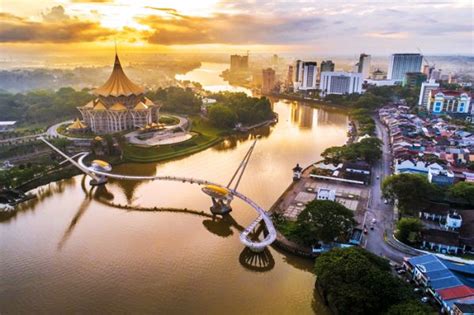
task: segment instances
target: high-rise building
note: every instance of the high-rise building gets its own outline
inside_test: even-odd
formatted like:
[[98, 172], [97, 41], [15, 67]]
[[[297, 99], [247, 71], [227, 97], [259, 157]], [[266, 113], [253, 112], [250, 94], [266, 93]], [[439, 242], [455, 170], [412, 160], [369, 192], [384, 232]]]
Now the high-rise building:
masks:
[[244, 70], [248, 70], [248, 64], [249, 58], [248, 60], [248, 55], [243, 56], [239, 55], [231, 55], [230, 58], [230, 70], [231, 72], [235, 72]]
[[433, 72], [434, 68], [433, 66], [425, 65], [423, 67], [423, 71], [422, 71], [427, 77], [429, 79], [431, 78], [432, 70]]
[[324, 60], [326, 61], [322, 61], [320, 65], [320, 72], [333, 72], [335, 68], [335, 66], [334, 62], [331, 61], [333, 60]]
[[343, 72], [322, 72], [321, 75], [320, 85], [321, 95], [323, 96], [331, 94], [343, 94], [362, 93], [362, 88], [363, 79], [361, 73]]
[[442, 71], [441, 69], [435, 70], [434, 68], [431, 73], [430, 79], [436, 80], [440, 80], [441, 79]]
[[403, 82], [403, 86], [415, 87], [419, 87], [423, 84], [422, 83], [426, 81], [427, 77], [424, 73], [420, 72], [407, 72], [405, 75], [404, 81]]
[[272, 68], [262, 69], [262, 88], [261, 90], [262, 94], [270, 94], [273, 90], [275, 87], [276, 79], [275, 72]]
[[295, 85], [295, 89], [300, 90], [313, 90], [317, 88], [316, 85], [317, 71], [318, 73], [317, 66], [317, 62], [309, 61], [305, 61], [297, 60], [296, 65]]
[[435, 90], [439, 88], [439, 83], [436, 83], [435, 80], [431, 79], [427, 82], [423, 82], [421, 85], [419, 98], [418, 105], [423, 107], [427, 106], [430, 93], [431, 90]]
[[362, 78], [365, 79], [369, 78], [370, 74], [370, 70], [371, 56], [364, 53], [363, 52], [360, 56], [358, 64], [358, 71], [356, 72], [362, 73]]
[[292, 89], [293, 87], [293, 81], [294, 69], [293, 65], [289, 65], [288, 68], [287, 76], [286, 81], [286, 88], [288, 89]]
[[391, 55], [389, 62], [387, 79], [402, 82], [407, 72], [420, 72], [423, 59], [423, 55], [416, 53], [404, 53], [402, 54], [395, 54]]

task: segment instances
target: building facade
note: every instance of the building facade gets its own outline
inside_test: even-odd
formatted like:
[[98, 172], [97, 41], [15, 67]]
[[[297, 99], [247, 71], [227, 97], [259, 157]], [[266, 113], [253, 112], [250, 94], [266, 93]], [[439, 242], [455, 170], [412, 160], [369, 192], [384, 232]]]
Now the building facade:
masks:
[[245, 70], [245, 71], [248, 70], [249, 66], [249, 60], [248, 55], [243, 56], [239, 55], [231, 55], [230, 58], [230, 71], [233, 72]]
[[439, 88], [439, 83], [436, 83], [435, 80], [430, 80], [427, 82], [423, 82], [421, 85], [419, 98], [418, 105], [423, 107], [427, 106], [430, 95], [430, 92]]
[[414, 87], [419, 87], [426, 81], [427, 77], [424, 73], [420, 72], [407, 72], [403, 81], [403, 86]]
[[389, 60], [388, 72], [387, 79], [394, 80], [402, 82], [404, 80], [406, 72], [420, 72], [422, 64], [423, 58], [422, 54], [404, 53], [406, 54], [392, 54]]
[[453, 114], [469, 114], [471, 111], [471, 96], [468, 92], [460, 91], [454, 91], [442, 90], [439, 89], [435, 90], [431, 90], [430, 93], [427, 104], [427, 111], [433, 114], [444, 114], [448, 113]]
[[365, 79], [369, 78], [370, 74], [370, 68], [371, 60], [371, 56], [367, 54], [363, 53], [361, 54], [360, 55], [358, 65], [358, 72], [362, 74], [362, 78]]
[[272, 92], [275, 87], [276, 83], [276, 77], [275, 72], [272, 68], [262, 69], [262, 87], [261, 92], [264, 94], [268, 94]]
[[82, 115], [84, 123], [95, 133], [100, 134], [114, 133], [142, 127], [154, 122], [158, 122], [160, 106], [156, 104], [144, 96], [144, 89], [140, 87], [127, 78], [122, 68], [117, 54], [116, 53], [114, 66], [113, 70], [108, 80], [100, 87], [92, 93], [98, 97], [83, 106], [78, 108]]
[[333, 61], [331, 60], [324, 60], [326, 61], [322, 61], [320, 65], [320, 72], [333, 72], [335, 69], [335, 65]]
[[320, 85], [321, 95], [323, 96], [331, 94], [343, 94], [362, 93], [362, 88], [363, 79], [361, 73], [339, 72], [322, 72], [321, 75]]
[[297, 60], [296, 64], [295, 81], [294, 86], [295, 84], [295, 90], [313, 90], [317, 88], [316, 82], [318, 71], [317, 66], [317, 62], [309, 61], [305, 61]]

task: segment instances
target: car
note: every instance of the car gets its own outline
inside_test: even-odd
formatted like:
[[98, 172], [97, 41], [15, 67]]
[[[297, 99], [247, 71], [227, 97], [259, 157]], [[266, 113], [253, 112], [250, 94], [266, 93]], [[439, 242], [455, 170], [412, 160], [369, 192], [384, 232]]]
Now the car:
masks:
[[370, 228], [370, 230], [374, 230], [374, 225], [371, 225]]
[[417, 293], [422, 291], [422, 288], [416, 287], [418, 288], [414, 288], [414, 292]]
[[371, 222], [373, 223], [371, 224], [376, 224], [377, 221], [374, 217]]
[[397, 273], [400, 275], [406, 273], [406, 270], [402, 269], [398, 270], [397, 269]]
[[368, 234], [368, 231], [365, 227], [363, 231], [364, 234]]
[[388, 204], [388, 200], [386, 199], [383, 200], [384, 204]]
[[427, 296], [423, 297], [422, 296], [421, 301], [422, 303], [426, 303], [429, 302], [429, 297], [425, 297]]
[[376, 176], [377, 181], [379, 178], [380, 180], [380, 176]]

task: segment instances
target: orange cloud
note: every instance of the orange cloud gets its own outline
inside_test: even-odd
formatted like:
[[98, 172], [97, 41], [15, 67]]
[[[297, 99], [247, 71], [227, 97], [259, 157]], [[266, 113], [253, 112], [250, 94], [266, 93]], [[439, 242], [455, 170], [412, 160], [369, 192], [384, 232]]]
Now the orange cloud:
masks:
[[0, 13], [0, 42], [7, 42], [54, 43], [85, 42], [103, 40], [115, 33], [113, 31], [102, 27], [98, 23], [90, 21], [81, 21], [70, 17], [64, 13], [64, 9], [60, 6], [52, 8], [48, 13], [43, 14], [43, 22], [37, 22], [33, 21], [7, 13]]
[[297, 41], [299, 37], [298, 33], [301, 28], [306, 31], [318, 28], [323, 21], [318, 17], [290, 19], [292, 18], [277, 17], [279, 18], [255, 16], [247, 14], [239, 14], [233, 15], [221, 13], [208, 17], [181, 15], [170, 9], [154, 8], [165, 13], [165, 16], [153, 15], [137, 18], [139, 23], [149, 26], [151, 31], [143, 32], [144, 39], [153, 44], [170, 45], [211, 44], [272, 44]]

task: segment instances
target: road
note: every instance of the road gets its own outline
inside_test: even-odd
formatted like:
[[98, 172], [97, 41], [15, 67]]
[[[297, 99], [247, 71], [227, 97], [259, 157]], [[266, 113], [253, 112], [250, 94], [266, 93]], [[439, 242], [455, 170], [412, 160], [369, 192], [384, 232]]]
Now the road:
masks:
[[[381, 184], [384, 178], [391, 174], [391, 163], [392, 159], [389, 144], [389, 139], [387, 130], [375, 116], [376, 126], [376, 134], [383, 142], [383, 155], [380, 161], [372, 168], [372, 178], [371, 191], [366, 218], [366, 223], [368, 230], [366, 238], [365, 248], [375, 254], [400, 263], [404, 257], [411, 256], [402, 250], [394, 248], [394, 246], [387, 244], [386, 239], [391, 237], [393, 232], [394, 210], [392, 205], [388, 205], [383, 202]], [[374, 230], [370, 230], [369, 228], [373, 219], [377, 219], [374, 225]]]

